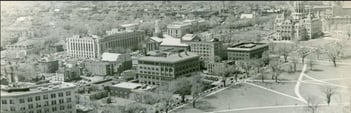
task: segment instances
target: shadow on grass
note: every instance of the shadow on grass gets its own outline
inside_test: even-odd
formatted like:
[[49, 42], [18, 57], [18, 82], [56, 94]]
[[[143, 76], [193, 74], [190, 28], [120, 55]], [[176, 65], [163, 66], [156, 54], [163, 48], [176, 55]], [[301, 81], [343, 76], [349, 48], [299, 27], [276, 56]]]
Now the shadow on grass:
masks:
[[196, 109], [198, 109], [202, 111], [209, 112], [214, 110], [216, 108], [210, 104], [212, 103], [207, 102], [209, 101], [205, 101], [199, 100], [201, 101], [197, 101], [196, 104]]
[[310, 71], [317, 71], [318, 72], [323, 71], [325, 70], [319, 69], [313, 69]]
[[215, 99], [219, 98], [215, 95], [211, 95], [204, 98], [205, 99]]

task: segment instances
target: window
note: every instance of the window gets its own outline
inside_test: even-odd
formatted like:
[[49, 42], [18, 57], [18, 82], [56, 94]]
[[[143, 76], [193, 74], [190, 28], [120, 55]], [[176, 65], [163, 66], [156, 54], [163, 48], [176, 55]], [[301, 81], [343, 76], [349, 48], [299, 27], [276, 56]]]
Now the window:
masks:
[[51, 105], [56, 105], [56, 100], [53, 100]]
[[27, 101], [30, 102], [34, 101], [33, 100], [32, 97], [28, 97]]
[[36, 96], [35, 99], [36, 101], [40, 101], [40, 96]]
[[36, 108], [40, 108], [41, 107], [41, 103], [37, 103], [36, 106]]
[[51, 98], [56, 98], [56, 94], [51, 94]]
[[25, 103], [25, 100], [23, 99], [19, 99], [20, 104], [21, 103]]
[[2, 104], [7, 104], [7, 100], [2, 100]]
[[63, 92], [61, 92], [59, 93], [58, 94], [59, 97], [63, 97]]
[[66, 106], [62, 105], [60, 106], [60, 110], [64, 110], [64, 107]]
[[59, 99], [59, 104], [60, 104], [64, 103], [64, 99]]
[[38, 112], [36, 113], [42, 113], [42, 110], [40, 109], [36, 111]]
[[48, 106], [49, 105], [49, 101], [45, 101], [44, 104], [44, 106]]
[[67, 106], [68, 109], [71, 109], [72, 107], [71, 103], [70, 105], [69, 103]]
[[10, 109], [10, 111], [15, 111], [15, 107], [13, 106], [11, 106]]
[[67, 98], [67, 101], [65, 102], [71, 102], [71, 98]]
[[32, 109], [33, 108], [33, 104], [28, 104], [28, 109]]
[[25, 107], [21, 107], [20, 110], [25, 110]]
[[57, 109], [56, 107], [52, 107], [52, 111], [54, 112], [58, 110]]
[[68, 90], [66, 93], [66, 96], [70, 96], [71, 94], [70, 90], [69, 92]]
[[46, 113], [50, 112], [50, 109], [49, 108], [45, 108], [44, 111]]
[[34, 113], [34, 111], [30, 111], [27, 113]]
[[14, 104], [14, 101], [13, 100], [9, 100], [10, 105], [11, 104]]

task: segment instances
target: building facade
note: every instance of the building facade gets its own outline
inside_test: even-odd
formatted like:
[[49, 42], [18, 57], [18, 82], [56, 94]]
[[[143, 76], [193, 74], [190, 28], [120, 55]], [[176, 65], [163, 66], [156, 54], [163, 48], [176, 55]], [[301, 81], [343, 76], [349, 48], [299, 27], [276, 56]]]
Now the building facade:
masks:
[[200, 31], [203, 31], [208, 29], [208, 24], [203, 20], [185, 20], [181, 22], [175, 22], [167, 26], [167, 34], [175, 38], [181, 38], [186, 34], [192, 33]]
[[260, 58], [262, 57], [263, 52], [268, 51], [269, 47], [268, 44], [264, 43], [240, 43], [235, 45], [234, 45], [227, 48], [228, 60], [238, 61], [241, 60], [247, 60], [251, 59]]
[[87, 37], [75, 36], [67, 39], [67, 51], [69, 56], [78, 58], [91, 58], [98, 59], [103, 52], [106, 52], [112, 49], [117, 48], [129, 48], [129, 49], [133, 48], [137, 48], [144, 40], [144, 32], [142, 31], [119, 31], [121, 32], [117, 32], [109, 33], [111, 34], [106, 36], [102, 38], [101, 38], [97, 36]]
[[156, 85], [166, 84], [168, 82], [180, 77], [185, 76], [191, 76], [192, 73], [200, 70], [199, 57], [198, 55], [193, 53], [187, 52], [169, 52], [162, 56], [148, 56], [140, 57], [138, 60], [138, 77], [139, 83], [143, 84]]
[[131, 69], [132, 67], [132, 59], [130, 55], [128, 54], [109, 53], [108, 54], [107, 52], [102, 54], [102, 59], [100, 60], [90, 60], [86, 62], [85, 63], [85, 68], [94, 75], [110, 75], [122, 73], [125, 70]]
[[1, 113], [76, 113], [75, 100], [75, 85], [67, 83], [53, 83], [49, 84], [38, 85], [33, 87], [27, 88], [2, 88], [1, 95]]

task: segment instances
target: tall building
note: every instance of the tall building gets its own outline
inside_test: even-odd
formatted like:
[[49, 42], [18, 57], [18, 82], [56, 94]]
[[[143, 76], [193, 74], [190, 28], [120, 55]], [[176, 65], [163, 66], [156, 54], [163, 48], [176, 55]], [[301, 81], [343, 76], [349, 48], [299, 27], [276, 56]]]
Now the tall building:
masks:
[[236, 61], [243, 60], [247, 60], [251, 59], [260, 58], [262, 57], [263, 52], [268, 51], [269, 47], [268, 48], [268, 44], [264, 43], [240, 43], [235, 45], [234, 45], [227, 48], [228, 60], [232, 60]]
[[188, 52], [184, 51], [186, 52], [165, 52], [161, 54], [163, 55], [153, 56], [148, 56], [140, 57], [138, 60], [138, 77], [139, 83], [143, 84], [154, 85], [158, 85], [165, 84], [170, 81], [171, 81], [180, 77], [189, 76], [194, 72], [196, 72], [200, 70], [199, 57], [198, 55], [193, 53]]
[[144, 32], [142, 31], [120, 31], [116, 32], [110, 32], [110, 35], [108, 35], [102, 38], [94, 35], [90, 37], [75, 36], [67, 39], [67, 49], [68, 55], [72, 57], [87, 58], [99, 58], [102, 53], [115, 48], [130, 48], [128, 49], [137, 48], [144, 40]]
[[1, 87], [1, 113], [76, 113], [75, 100], [75, 90], [76, 86], [72, 84], [68, 83], [63, 83], [52, 83], [37, 85], [29, 87], [21, 88]]

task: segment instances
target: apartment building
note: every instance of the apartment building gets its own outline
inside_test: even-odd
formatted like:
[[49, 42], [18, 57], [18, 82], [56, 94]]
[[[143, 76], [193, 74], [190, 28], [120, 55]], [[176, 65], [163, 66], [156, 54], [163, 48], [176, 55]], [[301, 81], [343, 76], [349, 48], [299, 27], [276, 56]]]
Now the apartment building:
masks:
[[191, 76], [192, 73], [200, 70], [199, 57], [197, 54], [188, 52], [178, 52], [175, 51], [171, 52], [164, 52], [163, 55], [151, 56], [144, 56], [139, 58], [138, 61], [138, 77], [139, 83], [144, 84], [153, 85], [157, 85], [166, 84], [167, 82], [183, 76]]
[[250, 43], [243, 42], [245, 43], [241, 43], [228, 47], [227, 50], [228, 60], [232, 60], [236, 61], [241, 60], [246, 60], [256, 58], [261, 58], [263, 53], [263, 52], [268, 51], [269, 47], [268, 48], [268, 44], [264, 43], [254, 43], [248, 42]]
[[68, 83], [63, 83], [50, 83], [23, 88], [19, 88], [1, 87], [1, 113], [76, 113], [75, 100], [75, 85]]

